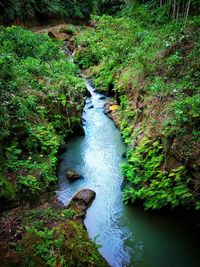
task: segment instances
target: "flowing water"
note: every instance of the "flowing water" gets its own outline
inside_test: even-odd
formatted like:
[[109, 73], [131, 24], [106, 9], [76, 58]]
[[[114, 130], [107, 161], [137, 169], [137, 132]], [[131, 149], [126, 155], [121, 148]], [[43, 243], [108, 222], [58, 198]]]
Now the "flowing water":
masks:
[[[96, 193], [96, 198], [88, 211], [84, 222], [87, 228], [89, 235], [92, 239], [96, 238], [96, 242], [101, 245], [100, 251], [103, 256], [109, 263], [113, 267], [129, 266], [138, 267], [196, 267], [200, 266], [200, 256], [198, 252], [198, 241], [193, 233], [188, 232], [188, 228], [174, 217], [157, 213], [146, 212], [139, 208], [135, 208], [123, 205], [121, 188], [123, 179], [120, 173], [120, 165], [123, 160], [122, 156], [126, 149], [121, 137], [120, 133], [113, 123], [103, 112], [103, 106], [108, 100], [100, 94], [96, 93], [90, 83], [87, 83], [87, 87], [91, 94], [91, 96], [86, 102], [83, 114], [83, 123], [86, 136], [76, 137], [69, 141], [67, 151], [60, 156], [59, 181], [59, 185], [58, 198], [66, 205], [75, 193], [84, 188], [93, 189]], [[68, 182], [65, 177], [65, 168], [72, 169], [83, 176], [84, 178], [72, 183]]]

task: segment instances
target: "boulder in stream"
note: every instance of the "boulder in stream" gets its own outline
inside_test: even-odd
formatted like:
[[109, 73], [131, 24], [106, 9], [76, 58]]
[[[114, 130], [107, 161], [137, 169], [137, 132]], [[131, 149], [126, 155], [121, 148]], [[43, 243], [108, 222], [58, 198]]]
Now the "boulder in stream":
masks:
[[60, 33], [52, 31], [49, 31], [48, 34], [49, 37], [53, 39], [57, 39], [63, 41], [67, 40], [68, 39], [68, 35], [65, 33]]
[[101, 96], [100, 98], [99, 96], [99, 100], [105, 100], [107, 98], [105, 96]]
[[71, 170], [67, 169], [65, 170], [66, 174], [66, 178], [71, 182], [75, 181], [83, 177], [79, 174]]
[[105, 104], [104, 107], [104, 112], [107, 116], [113, 120], [117, 128], [120, 128], [120, 121], [121, 119], [119, 115], [119, 108], [120, 106], [118, 104], [109, 102]]
[[91, 99], [86, 99], [86, 104], [88, 104], [92, 102]]
[[125, 151], [122, 155], [122, 158], [126, 158], [126, 153]]
[[87, 108], [90, 109], [95, 108], [93, 107], [95, 106], [91, 105]]
[[85, 125], [86, 121], [87, 123], [86, 119], [82, 118], [82, 124]]
[[70, 208], [72, 208], [80, 212], [83, 212], [85, 216], [85, 212], [89, 207], [95, 198], [96, 194], [93, 190], [89, 189], [83, 189], [79, 191], [79, 192], [74, 195], [68, 206]]

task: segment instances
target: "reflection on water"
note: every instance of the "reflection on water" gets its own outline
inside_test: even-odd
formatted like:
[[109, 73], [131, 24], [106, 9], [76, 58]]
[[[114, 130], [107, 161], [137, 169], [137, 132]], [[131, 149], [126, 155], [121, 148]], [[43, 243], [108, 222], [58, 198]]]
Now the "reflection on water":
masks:
[[[140, 209], [127, 206], [123, 207], [121, 187], [123, 179], [120, 173], [120, 165], [125, 148], [119, 132], [112, 122], [103, 112], [103, 106], [108, 99], [99, 99], [101, 95], [95, 92], [89, 83], [87, 86], [92, 95], [87, 101], [84, 109], [83, 116], [85, 135], [84, 137], [74, 137], [68, 144], [68, 149], [60, 158], [61, 162], [59, 172], [59, 186], [58, 197], [63, 203], [67, 204], [76, 191], [85, 188], [93, 189], [96, 193], [96, 198], [87, 213], [85, 224], [91, 238], [97, 237], [97, 243], [101, 244], [100, 252], [113, 267], [123, 266], [144, 267], [197, 267], [200, 259], [194, 237], [189, 235], [184, 227], [175, 219], [165, 216], [146, 212]], [[85, 178], [72, 183], [68, 182], [65, 178], [65, 168], [70, 168], [81, 174]]]

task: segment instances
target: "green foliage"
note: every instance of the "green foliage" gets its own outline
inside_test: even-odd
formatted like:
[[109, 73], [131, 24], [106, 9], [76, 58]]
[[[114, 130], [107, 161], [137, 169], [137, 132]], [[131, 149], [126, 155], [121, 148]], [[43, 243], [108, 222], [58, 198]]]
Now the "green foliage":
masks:
[[164, 125], [168, 126], [164, 130], [167, 135], [171, 135], [176, 133], [176, 135], [181, 134], [181, 135], [186, 134], [187, 134], [189, 128], [192, 133], [195, 139], [197, 138], [199, 141], [200, 134], [199, 130], [200, 120], [200, 116], [199, 112], [200, 108], [200, 94], [194, 94], [196, 95], [184, 97], [184, 95], [180, 96], [178, 100], [171, 103], [171, 104], [168, 111], [169, 116], [167, 120], [165, 121]]
[[1, 70], [0, 77], [0, 100], [2, 104], [0, 108], [2, 115], [0, 119], [0, 139], [3, 145], [2, 150], [2, 154], [5, 158], [4, 169], [8, 172], [14, 173], [15, 178], [18, 182], [16, 188], [19, 192], [23, 192], [28, 196], [37, 195], [56, 182], [55, 169], [57, 158], [57, 151], [60, 144], [81, 125], [81, 111], [84, 105], [84, 99], [81, 95], [84, 93], [85, 87], [83, 80], [78, 78], [79, 72], [77, 68], [72, 62], [66, 61], [65, 55], [61, 52], [60, 43], [52, 40], [46, 35], [36, 34], [18, 27], [0, 28], [0, 54], [1, 52], [0, 63]]
[[17, 197], [16, 196], [14, 188], [12, 184], [1, 174], [0, 175], [0, 199], [13, 200]]
[[[199, 5], [194, 1], [188, 1], [184, 6], [182, 1], [177, 1], [173, 9], [170, 3], [166, 4], [166, 1], [139, 1], [129, 0], [117, 17], [106, 16], [94, 16], [93, 19], [96, 24], [94, 29], [82, 31], [76, 39], [78, 46], [77, 55], [81, 54], [81, 50], [89, 52], [82, 54], [81, 61], [88, 63], [80, 67], [88, 68], [94, 79], [94, 83], [98, 89], [107, 92], [113, 86], [113, 92], [119, 100], [121, 108], [119, 113], [121, 120], [120, 129], [125, 142], [129, 147], [127, 154], [128, 159], [123, 168], [124, 175], [129, 184], [125, 191], [125, 199], [134, 201], [141, 200], [147, 208], [160, 208], [164, 206], [173, 206], [184, 205], [190, 207], [199, 207], [199, 165], [196, 158], [200, 133], [199, 112], [200, 108], [199, 81], [200, 35], [198, 14], [194, 12], [194, 7]], [[141, 144], [141, 138], [148, 134], [150, 143]], [[155, 138], [159, 138], [159, 145], [154, 147]], [[175, 171], [178, 165], [183, 166], [184, 170]], [[170, 175], [175, 172], [178, 176], [176, 178]], [[170, 164], [170, 157], [174, 158]], [[184, 9], [188, 7], [188, 11]], [[95, 63], [94, 59], [98, 59]]]
[[54, 198], [47, 202], [43, 203], [39, 206], [29, 208], [29, 210], [25, 209], [19, 216], [21, 223], [20, 228], [23, 232], [23, 238], [17, 241], [15, 246], [13, 249], [17, 255], [18, 263], [21, 266], [28, 266], [32, 267], [37, 266], [50, 266], [54, 267], [59, 266], [108, 266], [107, 264], [100, 255], [98, 251], [99, 246], [89, 239], [85, 228], [79, 220], [83, 216], [82, 212], [79, 213], [70, 208], [60, 209], [58, 206], [54, 207], [49, 203], [54, 203]]
[[[36, 230], [38, 229], [34, 227], [30, 227], [26, 229], [30, 236], [29, 239], [31, 239], [33, 243], [32, 248], [26, 246], [27, 247], [23, 247], [23, 244], [17, 248], [19, 254], [23, 257], [25, 266], [34, 266], [36, 265], [35, 258], [41, 258], [40, 260], [43, 265], [46, 263], [46, 266], [56, 266], [56, 257], [54, 257], [51, 253], [51, 249], [56, 250], [57, 253], [60, 253], [61, 239], [54, 240], [53, 237], [53, 230], [49, 230], [46, 226], [43, 230]], [[59, 255], [60, 258], [62, 259], [63, 255]]]
[[189, 15], [199, 15], [199, 1], [197, 0], [188, 0], [170, 1], [148, 0], [127, 0], [126, 3], [123, 13], [124, 16], [129, 16], [140, 21], [143, 20], [145, 24], [146, 23], [148, 22], [152, 24], [163, 24], [169, 22], [170, 20], [177, 21], [181, 19], [187, 21]]
[[107, 266], [105, 262], [100, 258], [98, 253], [96, 244], [92, 242], [88, 239], [86, 230], [84, 229], [82, 225], [73, 221], [66, 222], [50, 229], [44, 226], [40, 229], [34, 226], [26, 228], [27, 233], [24, 239], [18, 244], [17, 248], [17, 252], [20, 257], [22, 263], [26, 266], [38, 266], [38, 264], [45, 266], [50, 266], [54, 267], [59, 265], [62, 266], [85, 266], [89, 265], [96, 266]]
[[163, 147], [158, 139], [152, 144], [149, 138], [144, 137], [138, 146], [133, 150], [129, 150], [127, 154], [127, 161], [122, 166], [122, 172], [128, 182], [128, 184], [124, 191], [124, 199], [126, 203], [130, 199], [132, 203], [140, 199], [144, 204], [145, 208], [159, 209], [165, 206], [175, 207], [181, 205], [187, 205], [192, 203], [196, 205], [196, 200], [193, 195], [193, 191], [191, 191], [188, 185], [190, 181], [189, 176], [184, 166], [179, 167], [170, 171], [162, 170], [164, 159]]
[[27, 176], [21, 176], [18, 181], [18, 185], [19, 189], [23, 191], [24, 193], [24, 190], [27, 194], [28, 193], [32, 195], [35, 195], [39, 193], [41, 189], [40, 186], [39, 182], [36, 177], [32, 176], [33, 175], [29, 175]]
[[67, 209], [63, 210], [63, 211], [61, 215], [63, 217], [68, 219], [73, 218], [76, 214], [77, 213], [73, 210], [71, 209]]
[[82, 48], [77, 54], [76, 52], [75, 61], [81, 68], [86, 69], [93, 65], [96, 65], [98, 62], [98, 58], [94, 55], [96, 54], [93, 54], [91, 50], [87, 48]]
[[44, 229], [44, 227], [54, 224], [56, 223], [54, 222], [65, 223], [67, 224], [69, 219], [70, 220], [75, 219], [78, 214], [73, 210], [69, 208], [70, 209], [55, 209], [51, 207], [41, 207], [37, 208], [30, 210], [24, 220], [27, 227], [34, 227], [39, 231]]

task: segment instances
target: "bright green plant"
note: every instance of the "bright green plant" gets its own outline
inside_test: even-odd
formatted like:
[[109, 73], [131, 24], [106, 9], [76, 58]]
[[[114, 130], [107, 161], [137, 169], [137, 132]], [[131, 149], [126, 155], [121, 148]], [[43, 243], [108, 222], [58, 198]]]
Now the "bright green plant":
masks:
[[34, 195], [38, 194], [41, 189], [40, 186], [39, 182], [36, 177], [35, 177], [31, 175], [26, 175], [28, 176], [21, 176], [18, 181], [18, 186], [20, 191], [27, 193], [31, 193], [29, 194]]
[[132, 203], [140, 199], [144, 204], [145, 208], [159, 209], [165, 206], [173, 208], [180, 205], [190, 205], [193, 203], [196, 205], [192, 190], [188, 186], [190, 179], [184, 166], [181, 166], [175, 169], [168, 171], [162, 170], [162, 168], [164, 161], [163, 147], [158, 139], [152, 144], [149, 138], [144, 137], [138, 146], [136, 146], [135, 150], [129, 150], [127, 154], [127, 161], [122, 166], [122, 172], [128, 183], [124, 191], [124, 199], [126, 203], [130, 199]]
[[21, 259], [21, 263], [27, 266], [35, 266], [38, 264], [45, 266], [55, 267], [59, 265], [64, 266], [85, 266], [89, 265], [98, 266], [108, 266], [100, 257], [97, 251], [97, 246], [93, 242], [88, 239], [87, 234], [85, 230], [82, 225], [76, 222], [72, 221], [68, 221], [67, 225], [66, 222], [50, 229], [45, 226], [40, 229], [34, 226], [26, 228], [27, 233], [25, 237], [17, 246], [17, 252]]

